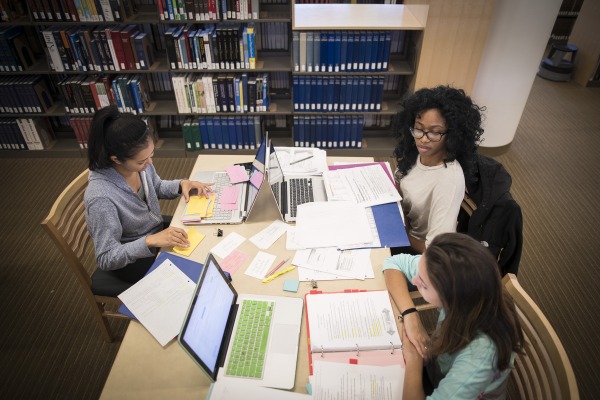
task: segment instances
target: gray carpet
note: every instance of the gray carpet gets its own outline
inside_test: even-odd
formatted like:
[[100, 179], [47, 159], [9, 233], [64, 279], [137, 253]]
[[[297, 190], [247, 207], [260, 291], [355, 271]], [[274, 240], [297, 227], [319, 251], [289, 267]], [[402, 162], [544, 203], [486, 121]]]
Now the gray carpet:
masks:
[[[596, 149], [600, 147], [600, 89], [585, 89], [571, 83], [548, 82], [537, 78], [510, 151], [496, 157], [513, 176], [513, 195], [523, 208], [525, 241], [519, 279], [553, 324], [565, 346], [573, 364], [583, 399], [596, 399], [599, 393], [595, 383], [600, 381], [600, 346], [597, 317], [600, 248], [597, 228], [600, 224], [599, 202], [600, 164]], [[84, 159], [0, 158], [0, 247], [1, 323], [0, 338], [0, 392], [3, 398], [50, 399], [98, 399], [119, 346], [119, 340], [109, 345], [103, 341], [75, 280], [63, 263], [62, 257], [47, 237], [39, 224], [60, 192], [87, 165]], [[163, 178], [188, 177], [195, 159], [157, 159], [155, 165]], [[118, 335], [123, 335], [127, 322], [112, 322], [112, 327]], [[176, 204], [172, 201], [162, 203], [164, 214], [173, 213]]]

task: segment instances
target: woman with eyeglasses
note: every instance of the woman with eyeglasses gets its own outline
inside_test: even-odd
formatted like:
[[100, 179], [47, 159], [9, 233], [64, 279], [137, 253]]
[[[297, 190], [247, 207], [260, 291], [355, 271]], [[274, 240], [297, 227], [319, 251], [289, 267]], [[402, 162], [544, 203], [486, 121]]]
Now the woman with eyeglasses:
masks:
[[486, 108], [476, 106], [463, 90], [445, 86], [420, 89], [403, 101], [401, 110], [394, 120], [394, 132], [399, 141], [394, 153], [398, 166], [396, 173], [398, 179], [409, 240], [413, 252], [421, 254], [434, 237], [442, 232], [455, 232], [458, 214], [465, 190], [465, 176], [470, 176], [480, 138], [483, 132], [481, 112]]
[[[422, 255], [401, 254], [385, 259], [383, 266], [386, 286], [402, 317], [402, 349], [405, 362], [405, 370], [403, 399], [441, 399], [505, 399], [507, 381], [516, 355], [520, 353], [525, 341], [513, 302], [503, 286], [496, 261], [487, 248], [471, 237], [458, 233], [445, 233], [435, 237]], [[427, 302], [437, 307], [439, 312], [437, 325], [430, 338], [424, 329], [408, 290], [407, 281], [412, 281]]]
[[146, 124], [139, 116], [119, 112], [116, 106], [109, 106], [98, 111], [94, 116], [88, 142], [89, 183], [84, 196], [87, 226], [94, 243], [97, 267], [106, 271], [110, 271], [123, 281], [132, 284], [142, 278], [151, 266], [160, 247], [176, 246], [189, 247], [186, 231], [180, 228], [168, 226], [168, 221], [163, 221], [158, 199], [173, 199], [182, 194], [187, 202], [191, 193], [204, 195], [209, 193], [211, 184], [197, 182], [184, 179], [162, 180], [158, 175], [152, 163], [154, 152], [154, 135]]

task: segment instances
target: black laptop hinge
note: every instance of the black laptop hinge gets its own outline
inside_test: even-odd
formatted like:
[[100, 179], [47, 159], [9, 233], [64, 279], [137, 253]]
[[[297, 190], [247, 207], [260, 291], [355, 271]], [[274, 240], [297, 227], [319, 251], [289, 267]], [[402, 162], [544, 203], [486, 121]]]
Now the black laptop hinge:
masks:
[[280, 197], [281, 201], [280, 205], [281, 209], [281, 212], [283, 216], [287, 215], [288, 212], [287, 207], [288, 203], [287, 198], [287, 183], [288, 182], [285, 181], [281, 182], [280, 191]]
[[233, 333], [233, 329], [235, 320], [238, 310], [239, 304], [234, 304], [231, 308], [227, 323], [227, 328], [224, 333], [223, 342], [223, 346], [221, 349], [217, 363], [218, 367], [223, 367], [232, 335]]

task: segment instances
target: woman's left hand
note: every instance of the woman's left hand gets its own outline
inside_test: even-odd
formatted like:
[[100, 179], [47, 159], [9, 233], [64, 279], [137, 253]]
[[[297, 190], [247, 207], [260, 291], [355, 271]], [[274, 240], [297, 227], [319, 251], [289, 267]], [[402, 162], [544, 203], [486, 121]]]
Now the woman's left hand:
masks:
[[199, 196], [208, 196], [213, 192], [211, 187], [215, 183], [204, 183], [196, 181], [188, 180], [181, 180], [180, 183], [181, 188], [181, 192], [186, 202], [189, 202], [190, 192], [196, 190]]

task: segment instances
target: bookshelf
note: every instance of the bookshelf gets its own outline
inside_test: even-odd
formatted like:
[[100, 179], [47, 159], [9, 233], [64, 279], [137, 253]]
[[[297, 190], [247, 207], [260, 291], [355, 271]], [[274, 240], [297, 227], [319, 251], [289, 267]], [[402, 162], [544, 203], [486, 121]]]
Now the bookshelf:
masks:
[[[224, 69], [196, 70], [171, 68], [164, 44], [158, 43], [154, 63], [146, 70], [125, 70], [111, 73], [130, 75], [139, 74], [154, 80], [159, 76], [169, 77], [181, 73], [202, 73], [227, 74], [236, 73], [279, 74], [284, 76], [282, 87], [269, 87], [270, 107], [268, 111], [249, 113], [218, 113], [206, 114], [179, 113], [173, 88], [151, 91], [151, 101], [142, 115], [162, 121], [181, 120], [185, 117], [222, 117], [257, 116], [262, 117], [262, 130], [268, 130], [277, 145], [290, 146], [294, 144], [293, 120], [295, 116], [315, 114], [294, 111], [292, 82], [294, 77], [307, 76], [307, 73], [293, 71], [292, 31], [322, 30], [406, 31], [405, 43], [401, 52], [391, 54], [388, 70], [374, 72], [350, 72], [344, 75], [360, 77], [370, 75], [398, 81], [393, 90], [385, 90], [381, 111], [363, 112], [359, 115], [374, 126], [365, 128], [361, 149], [329, 149], [332, 155], [389, 155], [394, 145], [390, 133], [389, 126], [377, 127], [382, 119], [388, 121], [397, 111], [397, 101], [402, 94], [414, 88], [413, 78], [418, 65], [419, 49], [425, 25], [427, 6], [364, 4], [294, 4], [292, 0], [284, 4], [278, 4], [261, 1], [259, 17], [255, 19], [226, 21], [166, 20], [160, 18], [157, 4], [147, 5], [134, 3], [133, 12], [123, 23], [152, 26], [160, 33], [171, 27], [188, 23], [223, 25], [231, 22], [243, 24], [250, 22], [260, 29], [270, 23], [278, 23], [287, 26], [287, 44], [279, 49], [268, 48], [268, 36], [264, 40], [265, 44], [257, 47], [257, 60], [256, 69]], [[29, 69], [18, 72], [0, 72], [0, 79], [5, 76], [40, 75], [57, 82], [60, 77], [80, 75], [87, 76], [96, 76], [98, 71], [53, 71], [43, 50], [44, 43], [40, 32], [49, 26], [61, 27], [66, 30], [78, 26], [88, 27], [97, 26], [103, 27], [116, 24], [112, 22], [37, 21], [29, 14], [0, 25], [22, 25], [40, 56]], [[238, 150], [212, 149], [196, 151], [186, 151], [181, 125], [168, 123], [164, 125], [158, 123], [158, 139], [156, 155], [168, 157], [194, 157], [200, 153], [223, 154], [236, 151], [246, 155], [255, 151], [246, 149]], [[55, 128], [56, 140], [45, 150], [28, 151], [0, 150], [0, 157], [86, 157], [85, 150], [80, 148], [72, 128]], [[1, 113], [0, 117], [44, 117], [64, 120], [70, 116], [91, 117], [93, 113], [69, 113], [64, 110], [64, 105], [59, 93], [54, 93], [57, 102], [44, 113]], [[322, 72], [322, 76], [342, 76], [339, 72]], [[339, 117], [360, 114], [351, 112], [335, 113]]]
[[[313, 120], [329, 119], [338, 120], [357, 118], [364, 122], [361, 136], [356, 142], [356, 149], [351, 137], [350, 148], [344, 148], [343, 139], [338, 139], [336, 126], [333, 141], [330, 137], [327, 147], [328, 155], [354, 155], [358, 152], [371, 156], [389, 156], [396, 143], [390, 128], [392, 116], [398, 112], [398, 100], [406, 93], [414, 90], [414, 76], [418, 66], [420, 49], [429, 6], [414, 5], [363, 4], [294, 4], [292, 18], [293, 44], [298, 43], [301, 49], [300, 54], [304, 52], [304, 38], [319, 35], [323, 38], [323, 33], [341, 34], [342, 50], [338, 53], [345, 54], [345, 36], [354, 36], [354, 42], [370, 41], [369, 35], [374, 35], [377, 46], [389, 46], [389, 56], [383, 59], [389, 65], [381, 67], [372, 64], [378, 57], [371, 57], [371, 67], [347, 64], [347, 69], [328, 66], [325, 72], [322, 67], [317, 71], [300, 56], [300, 66], [292, 68], [292, 75], [294, 90], [302, 90], [302, 81], [333, 81], [341, 93], [333, 96], [347, 99], [351, 96], [350, 107], [343, 101], [337, 101], [324, 112], [313, 104], [297, 105], [301, 102], [294, 91], [293, 137], [295, 143], [307, 143], [314, 139], [318, 142], [321, 122], [316, 123], [317, 128], [306, 129], [307, 124], [313, 125]], [[364, 84], [370, 85], [373, 80], [384, 82], [382, 89], [372, 85], [368, 90], [350, 94], [344, 88], [358, 81], [360, 87]], [[380, 96], [375, 105], [360, 104], [360, 96], [368, 91]], [[392, 36], [390, 45], [377, 40], [377, 34], [381, 39], [384, 34]], [[338, 140], [342, 142], [342, 146], [335, 146]], [[349, 38], [348, 50], [353, 46]], [[363, 56], [368, 62], [369, 56]], [[315, 84], [310, 87], [315, 91]], [[299, 39], [295, 39], [297, 31]]]

